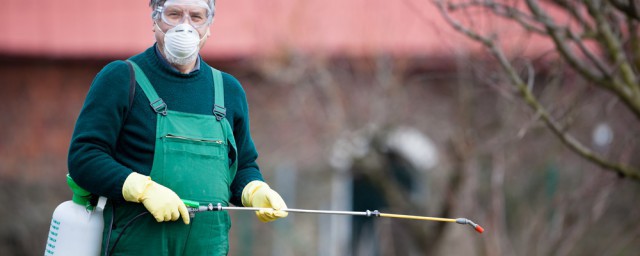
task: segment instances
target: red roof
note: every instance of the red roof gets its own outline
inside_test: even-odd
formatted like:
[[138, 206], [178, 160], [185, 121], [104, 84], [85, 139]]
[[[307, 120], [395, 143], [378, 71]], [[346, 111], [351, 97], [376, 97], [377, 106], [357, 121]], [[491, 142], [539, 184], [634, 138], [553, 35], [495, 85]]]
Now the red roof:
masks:
[[[203, 50], [203, 54], [208, 56], [227, 57], [257, 55], [273, 55], [290, 50], [320, 53], [344, 53], [352, 55], [368, 55], [383, 52], [399, 54], [424, 54], [450, 52], [462, 41], [467, 42], [447, 25], [430, 1], [410, 1], [332, 0], [305, 0], [235, 1], [219, 0], [214, 23], [211, 28], [212, 35]], [[49, 0], [4, 0], [4, 7], [0, 9], [0, 22], [4, 23], [0, 39], [0, 54], [9, 54], [73, 58], [78, 57], [125, 57], [144, 50], [154, 42], [148, 1], [114, 0], [109, 1]]]

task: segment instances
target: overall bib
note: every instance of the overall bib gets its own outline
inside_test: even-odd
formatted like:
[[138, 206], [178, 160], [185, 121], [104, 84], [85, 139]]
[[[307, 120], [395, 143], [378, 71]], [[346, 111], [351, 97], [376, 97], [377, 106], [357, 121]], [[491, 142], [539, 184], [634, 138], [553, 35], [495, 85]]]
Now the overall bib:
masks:
[[[229, 159], [230, 149], [235, 157], [236, 147], [231, 127], [225, 116], [223, 84], [221, 72], [213, 69], [215, 106], [212, 115], [193, 114], [169, 110], [142, 71], [136, 64], [130, 61], [134, 69], [136, 80], [143, 90], [157, 116], [154, 159], [150, 175], [152, 180], [171, 189], [182, 199], [194, 200], [204, 204], [213, 203], [228, 206], [230, 197], [230, 186], [237, 169], [237, 159]], [[110, 229], [105, 225], [104, 237], [111, 255], [226, 255], [229, 249], [228, 242], [228, 234], [231, 223], [227, 211], [197, 213], [189, 225], [185, 225], [181, 220], [157, 223], [141, 203], [109, 203], [113, 210], [105, 209], [105, 220], [109, 219], [113, 211], [113, 224]]]

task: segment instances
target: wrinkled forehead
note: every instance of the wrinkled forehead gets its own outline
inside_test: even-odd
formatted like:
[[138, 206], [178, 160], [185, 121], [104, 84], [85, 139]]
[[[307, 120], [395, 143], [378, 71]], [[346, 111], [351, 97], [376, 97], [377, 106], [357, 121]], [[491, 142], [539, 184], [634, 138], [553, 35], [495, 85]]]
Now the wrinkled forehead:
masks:
[[173, 5], [183, 5], [198, 6], [207, 8], [211, 8], [210, 7], [208, 4], [209, 1], [205, 0], [167, 0], [166, 2], [165, 0], [164, 6]]

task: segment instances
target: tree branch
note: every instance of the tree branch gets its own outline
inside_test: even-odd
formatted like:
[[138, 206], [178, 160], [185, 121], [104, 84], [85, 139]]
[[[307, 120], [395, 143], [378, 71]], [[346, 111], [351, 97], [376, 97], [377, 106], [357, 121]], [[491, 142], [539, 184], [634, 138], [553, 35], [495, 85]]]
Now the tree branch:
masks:
[[519, 24], [526, 30], [538, 34], [543, 35], [547, 34], [543, 27], [540, 27], [535, 24], [535, 19], [531, 16], [514, 7], [505, 4], [497, 3], [493, 1], [474, 1], [472, 2], [457, 4], [449, 4], [448, 8], [451, 10], [460, 9], [465, 9], [469, 7], [479, 7], [491, 10], [495, 14], [500, 17], [516, 21]]
[[636, 72], [640, 72], [640, 23], [629, 19], [628, 23], [630, 38], [629, 42], [630, 44], [630, 50], [632, 58], [634, 61], [635, 59], [634, 64]]
[[575, 34], [572, 30], [568, 30], [567, 33], [574, 43], [578, 46], [581, 51], [594, 65], [603, 75], [606, 78], [611, 77], [611, 71], [607, 69], [605, 63], [600, 59], [591, 51], [586, 47], [581, 37]]
[[584, 17], [580, 11], [581, 9], [576, 5], [576, 1], [558, 0], [553, 0], [552, 2], [561, 8], [568, 13], [577, 21], [580, 26], [584, 29], [585, 33], [589, 34], [594, 31], [594, 30], [591, 23]]
[[[610, 53], [614, 49], [614, 61], [620, 65], [623, 74], [625, 77], [623, 82], [615, 77], [608, 74], [598, 74], [581, 63], [582, 60], [576, 57], [573, 52], [564, 40], [564, 33], [561, 33], [557, 26], [547, 13], [543, 11], [536, 0], [526, 0], [527, 5], [533, 14], [544, 24], [548, 31], [562, 57], [580, 74], [602, 88], [612, 91], [625, 103], [638, 119], [640, 119], [640, 85], [638, 85], [635, 77], [624, 55], [620, 56], [623, 52], [618, 41], [614, 37], [613, 33], [603, 17], [600, 17], [602, 21], [596, 21], [600, 36], [605, 39], [599, 41], [605, 45]], [[599, 8], [592, 6], [590, 12], [599, 10]], [[589, 0], [586, 3], [594, 0]]]
[[622, 1], [616, 0], [608, 0], [608, 2], [618, 10], [623, 13], [630, 18], [640, 21], [640, 3], [637, 2], [637, 0], [627, 0], [628, 4], [623, 3]]
[[577, 57], [566, 42], [564, 37], [565, 35], [564, 31], [569, 30], [566, 28], [559, 28], [547, 13], [542, 10], [535, 0], [526, 0], [527, 3], [531, 12], [533, 13], [537, 20], [543, 24], [547, 30], [547, 33], [551, 38], [562, 57], [577, 71], [583, 76], [591, 81], [598, 82], [604, 81], [605, 74], [600, 74], [596, 71], [593, 70], [582, 64], [582, 60]]
[[[588, 10], [596, 22], [596, 25], [598, 29], [598, 35], [601, 40], [600, 40], [616, 65], [619, 66], [624, 85], [617, 83], [612, 84], [622, 93], [632, 98], [638, 97], [635, 95], [640, 95], [640, 86], [636, 77], [626, 56], [621, 43], [619, 37], [615, 36], [612, 30], [611, 24], [609, 24], [603, 14], [602, 10], [605, 6], [597, 5], [596, 1], [590, 0], [592, 1], [585, 1]], [[622, 86], [622, 88], [617, 88], [618, 86]]]
[[566, 145], [578, 154], [604, 168], [614, 171], [624, 177], [628, 177], [633, 179], [640, 180], [640, 171], [633, 169], [633, 168], [608, 161], [602, 158], [585, 146], [572, 136], [563, 130], [562, 126], [553, 118], [537, 99], [530, 90], [528, 90], [526, 85], [506, 58], [502, 51], [496, 45], [491, 45], [491, 51], [498, 60], [503, 68], [507, 73], [513, 85], [516, 86], [525, 101], [541, 118], [558, 138]]
[[[445, 7], [444, 0], [437, 0], [436, 5], [447, 22], [455, 29], [459, 32], [464, 34], [470, 38], [481, 43], [486, 46], [497, 59], [499, 63], [508, 76], [512, 84], [517, 88], [526, 104], [532, 108], [562, 142], [579, 155], [604, 168], [615, 172], [624, 177], [640, 180], [640, 172], [631, 167], [608, 161], [599, 156], [572, 136], [563, 130], [561, 125], [555, 120], [536, 98], [532, 91], [528, 90], [527, 85], [519, 75], [499, 47], [491, 39], [484, 37], [462, 25], [451, 17]], [[585, 72], [584, 68], [577, 62], [577, 58], [569, 54], [568, 47], [559, 37], [559, 34], [552, 23], [540, 9], [538, 5], [530, 0], [527, 1], [535, 15], [540, 17], [547, 28], [557, 42], [558, 47], [564, 49], [564, 54], [578, 67], [589, 76], [594, 76], [589, 72]]]

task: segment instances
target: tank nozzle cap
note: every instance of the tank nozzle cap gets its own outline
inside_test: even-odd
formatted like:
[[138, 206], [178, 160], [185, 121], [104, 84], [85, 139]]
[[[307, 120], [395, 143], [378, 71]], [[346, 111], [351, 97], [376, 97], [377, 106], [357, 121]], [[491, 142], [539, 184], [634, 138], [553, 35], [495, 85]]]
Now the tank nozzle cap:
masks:
[[84, 206], [88, 209], [91, 210], [93, 207], [90, 202], [91, 198], [91, 193], [82, 188], [73, 181], [69, 174], [66, 175], [67, 179], [67, 185], [69, 186], [73, 193], [72, 201], [77, 204]]

